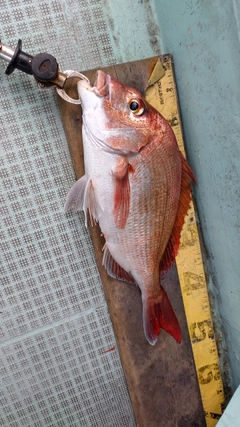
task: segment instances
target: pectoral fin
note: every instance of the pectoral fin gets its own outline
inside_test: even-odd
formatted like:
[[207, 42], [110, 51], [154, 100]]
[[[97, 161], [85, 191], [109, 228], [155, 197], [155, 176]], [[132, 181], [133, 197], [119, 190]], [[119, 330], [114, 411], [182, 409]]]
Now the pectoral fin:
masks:
[[129, 213], [130, 201], [130, 190], [129, 175], [129, 171], [133, 171], [132, 167], [129, 164], [126, 158], [120, 157], [118, 160], [116, 167], [113, 172], [114, 183], [115, 187], [114, 196], [114, 207], [113, 211], [114, 219], [116, 227], [120, 229], [124, 229], [128, 218]]

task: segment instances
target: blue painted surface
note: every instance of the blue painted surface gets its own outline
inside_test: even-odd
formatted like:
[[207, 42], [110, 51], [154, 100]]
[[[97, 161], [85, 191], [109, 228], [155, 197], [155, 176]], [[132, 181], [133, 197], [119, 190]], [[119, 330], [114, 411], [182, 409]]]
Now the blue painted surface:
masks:
[[239, 77], [240, 64], [239, 23], [240, 6], [234, 1], [210, 1], [204, 0], [180, 2], [176, 0], [169, 1], [155, 0], [156, 14], [161, 33], [161, 47], [163, 53], [172, 53], [174, 61], [188, 157], [191, 165], [196, 174], [198, 184], [195, 193], [204, 240], [208, 254], [207, 269], [210, 274], [210, 291], [214, 293], [216, 309], [219, 315], [222, 332], [226, 339], [234, 389], [240, 382], [240, 228], [240, 123], [239, 108], [240, 104]]
[[239, 386], [233, 396], [224, 413], [217, 424], [217, 427], [240, 427], [240, 418], [239, 414], [240, 406], [239, 408], [240, 396], [240, 386]]

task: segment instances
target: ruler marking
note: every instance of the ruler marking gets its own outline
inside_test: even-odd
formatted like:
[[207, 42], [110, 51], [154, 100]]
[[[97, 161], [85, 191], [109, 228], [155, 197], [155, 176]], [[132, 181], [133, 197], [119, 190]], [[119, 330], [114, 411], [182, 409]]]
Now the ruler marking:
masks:
[[[196, 223], [196, 217], [192, 201], [182, 232], [180, 249], [176, 261], [187, 321], [192, 348], [196, 369], [205, 415], [207, 427], [214, 427], [221, 415], [224, 404], [224, 396], [216, 343], [214, 333], [209, 300], [198, 231]], [[162, 59], [162, 65], [165, 71], [165, 75], [152, 88], [148, 89], [146, 97], [149, 101], [169, 122], [175, 134], [180, 149], [185, 155], [181, 123], [171, 55], [165, 55]]]

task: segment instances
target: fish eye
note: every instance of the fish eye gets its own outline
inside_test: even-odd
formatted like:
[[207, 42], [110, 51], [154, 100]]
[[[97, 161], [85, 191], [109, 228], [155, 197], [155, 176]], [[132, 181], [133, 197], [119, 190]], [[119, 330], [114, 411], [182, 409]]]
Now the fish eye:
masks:
[[131, 101], [130, 106], [131, 111], [136, 111], [139, 107], [139, 105], [137, 101], [136, 100], [132, 100], [134, 101]]
[[135, 99], [132, 99], [129, 104], [129, 107], [131, 111], [133, 114], [138, 116], [142, 115], [145, 110], [145, 106], [144, 102], [140, 99], [139, 100]]

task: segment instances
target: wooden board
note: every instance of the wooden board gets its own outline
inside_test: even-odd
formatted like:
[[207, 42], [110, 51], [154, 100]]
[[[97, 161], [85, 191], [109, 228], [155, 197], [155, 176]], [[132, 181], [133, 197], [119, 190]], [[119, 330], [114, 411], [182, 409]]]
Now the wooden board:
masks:
[[[181, 327], [183, 339], [180, 345], [176, 343], [174, 339], [162, 330], [157, 343], [154, 347], [149, 345], [143, 334], [141, 298], [139, 289], [134, 285], [118, 281], [108, 276], [102, 264], [102, 249], [104, 242], [98, 226], [93, 226], [90, 230], [100, 273], [109, 309], [126, 379], [138, 427], [202, 427], [206, 426], [192, 352], [179, 284], [177, 272], [174, 266], [165, 276], [162, 283], [166, 290], [179, 320]], [[81, 107], [67, 103], [58, 97], [61, 114], [77, 179], [83, 175], [84, 171], [81, 135]], [[147, 86], [148, 79], [158, 58], [152, 58], [105, 68], [106, 72], [116, 77], [122, 82], [139, 90], [143, 93]], [[76, 90], [76, 83], [72, 78], [68, 83], [68, 94], [73, 97], [77, 97]], [[93, 82], [96, 70], [82, 72]]]

